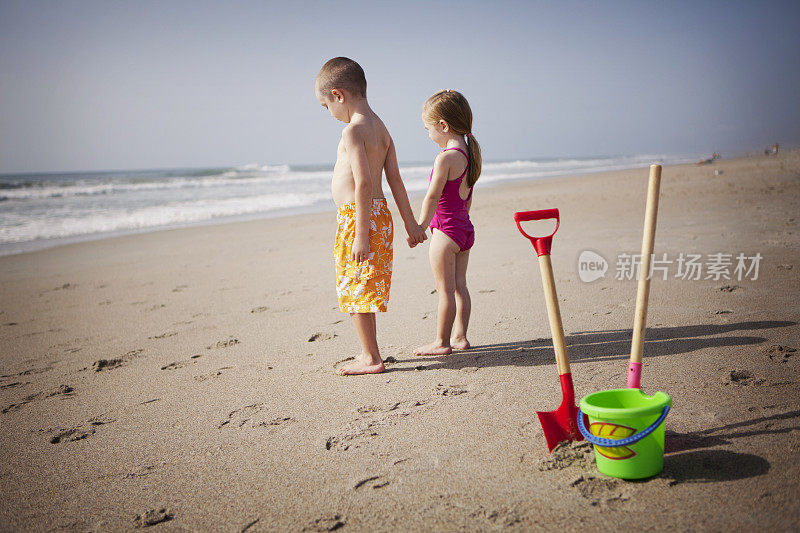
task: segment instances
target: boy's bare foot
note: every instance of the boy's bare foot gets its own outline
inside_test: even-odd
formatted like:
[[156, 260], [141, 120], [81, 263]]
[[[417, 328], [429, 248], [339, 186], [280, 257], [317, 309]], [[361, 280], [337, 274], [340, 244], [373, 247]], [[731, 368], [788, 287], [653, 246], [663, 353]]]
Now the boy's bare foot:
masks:
[[452, 353], [452, 348], [449, 346], [445, 346], [439, 342], [433, 342], [433, 343], [420, 347], [415, 351], [415, 355], [446, 355]]
[[451, 345], [454, 350], [468, 350], [471, 346], [469, 342], [466, 338], [460, 338], [458, 339], [451, 339]]
[[382, 361], [377, 364], [373, 363], [372, 359], [364, 355], [359, 355], [351, 362], [338, 368], [336, 372], [339, 376], [351, 375], [374, 374], [385, 372], [385, 367]]

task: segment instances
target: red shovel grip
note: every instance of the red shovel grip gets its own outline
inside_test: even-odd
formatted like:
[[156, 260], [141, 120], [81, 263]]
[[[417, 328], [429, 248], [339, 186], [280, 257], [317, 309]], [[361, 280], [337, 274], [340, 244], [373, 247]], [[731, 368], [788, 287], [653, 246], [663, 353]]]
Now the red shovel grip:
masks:
[[[538, 210], [533, 211], [515, 212], [514, 217], [515, 221], [520, 232], [531, 241], [536, 251], [538, 256], [549, 255], [553, 236], [557, 231], [560, 224], [560, 217], [558, 208]], [[526, 221], [552, 219], [554, 217], [557, 221], [556, 228], [550, 235], [542, 237], [534, 237], [527, 234], [520, 225], [520, 222]]]

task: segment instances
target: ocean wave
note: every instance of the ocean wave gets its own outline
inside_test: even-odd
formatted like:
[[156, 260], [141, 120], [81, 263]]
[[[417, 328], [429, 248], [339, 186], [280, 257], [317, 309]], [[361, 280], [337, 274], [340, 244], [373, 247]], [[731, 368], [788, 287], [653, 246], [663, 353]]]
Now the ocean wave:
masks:
[[174, 178], [158, 181], [106, 181], [98, 183], [91, 180], [80, 180], [63, 183], [46, 182], [3, 189], [0, 193], [0, 199], [24, 200], [81, 196], [92, 196], [144, 191], [168, 190], [235, 186], [236, 187], [249, 187], [268, 184], [279, 181], [285, 183], [292, 181], [300, 182], [330, 180], [330, 172], [313, 172], [290, 174], [280, 173], [264, 176], [246, 176], [239, 173], [225, 173], [203, 178]]
[[16, 243], [40, 239], [51, 239], [90, 234], [190, 224], [218, 218], [269, 212], [275, 210], [308, 206], [330, 198], [326, 192], [316, 194], [269, 194], [251, 197], [233, 198], [222, 200], [202, 200], [147, 207], [131, 210], [110, 210], [106, 212], [79, 214], [78, 213], [67, 216], [17, 220], [12, 224], [4, 224], [0, 229], [0, 244]]

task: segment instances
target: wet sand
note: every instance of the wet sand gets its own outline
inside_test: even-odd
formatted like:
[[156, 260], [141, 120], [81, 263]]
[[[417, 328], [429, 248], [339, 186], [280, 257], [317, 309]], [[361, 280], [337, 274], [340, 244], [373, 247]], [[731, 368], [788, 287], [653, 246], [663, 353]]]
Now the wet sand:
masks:
[[[664, 472], [652, 479], [630, 483], [599, 474], [587, 445], [570, 445], [548, 454], [535, 411], [556, 409], [560, 394], [536, 255], [512, 222], [513, 211], [559, 207], [563, 222], [553, 241], [552, 259], [578, 398], [596, 390], [624, 387], [637, 281], [616, 278], [620, 254], [639, 253], [648, 169], [503, 185], [476, 191], [472, 214], [478, 232], [468, 275], [473, 301], [470, 350], [439, 357], [414, 357], [413, 348], [433, 339], [436, 300], [426, 246], [408, 250], [396, 210], [395, 270], [389, 312], [378, 317], [379, 338], [388, 372], [376, 376], [340, 377], [333, 370], [358, 349], [349, 319], [337, 309], [331, 250], [336, 215], [328, 213], [173, 230], [74, 244], [0, 259], [0, 426], [3, 529], [99, 531], [135, 529], [255, 531], [512, 530], [610, 528], [673, 530], [772, 529], [786, 531], [800, 528], [800, 307], [800, 214], [800, 152], [664, 168], [655, 253], [671, 259], [666, 278], [652, 280], [642, 379], [645, 392], [669, 392], [675, 405], [668, 418]], [[732, 254], [731, 279], [677, 278], [679, 254]], [[578, 278], [578, 255], [588, 248], [610, 262], [605, 277], [588, 284]], [[737, 254], [761, 255], [757, 279], [735, 279]]]

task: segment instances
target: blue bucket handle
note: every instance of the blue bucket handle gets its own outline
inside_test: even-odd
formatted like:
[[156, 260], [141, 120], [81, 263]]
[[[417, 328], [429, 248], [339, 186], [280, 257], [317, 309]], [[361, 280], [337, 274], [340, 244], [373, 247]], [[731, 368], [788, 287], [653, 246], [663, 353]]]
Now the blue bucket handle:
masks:
[[594, 436], [586, 428], [584, 422], [584, 414], [578, 409], [578, 428], [585, 439], [592, 444], [603, 447], [616, 447], [627, 446], [637, 442], [652, 433], [665, 419], [670, 409], [670, 405], [666, 405], [662, 413], [655, 422], [645, 429], [628, 437], [621, 439], [611, 439]]

